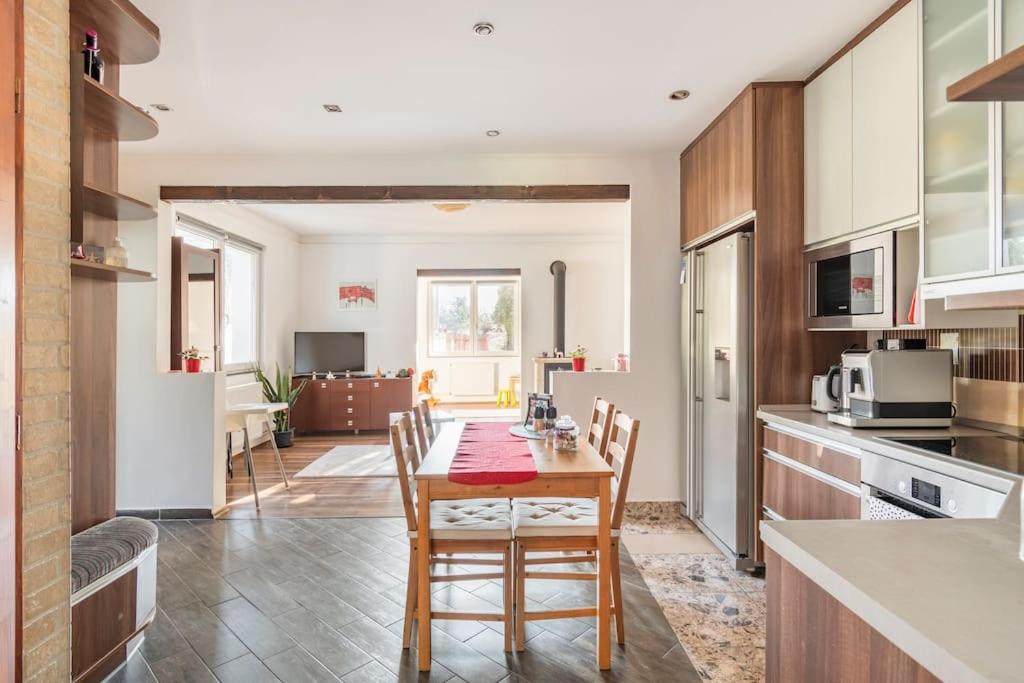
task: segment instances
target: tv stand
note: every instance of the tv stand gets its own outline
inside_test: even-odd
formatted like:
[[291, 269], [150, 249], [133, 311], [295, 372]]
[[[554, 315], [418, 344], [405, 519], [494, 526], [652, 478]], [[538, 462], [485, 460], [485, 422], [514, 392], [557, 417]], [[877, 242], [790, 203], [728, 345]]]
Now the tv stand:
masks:
[[[389, 413], [408, 411], [414, 402], [412, 378], [383, 377], [353, 377], [315, 380], [307, 379], [307, 383], [291, 411], [291, 425], [300, 433], [330, 432], [335, 431], [386, 430], [389, 426]], [[293, 386], [301, 382], [302, 378], [294, 377]]]

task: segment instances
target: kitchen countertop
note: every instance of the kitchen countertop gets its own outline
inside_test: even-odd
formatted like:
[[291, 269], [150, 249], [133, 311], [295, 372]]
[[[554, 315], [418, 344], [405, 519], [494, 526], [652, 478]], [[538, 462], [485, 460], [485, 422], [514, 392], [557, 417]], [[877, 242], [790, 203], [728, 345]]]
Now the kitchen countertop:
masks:
[[[996, 476], [985, 467], [969, 467], [978, 476], [999, 481], [1011, 489], [998, 519], [857, 520], [761, 522], [761, 536], [765, 544], [894, 644], [943, 680], [1020, 680], [1022, 673], [1022, 635], [1024, 631], [1024, 563], [1021, 559], [1021, 478], [1011, 475]], [[806, 406], [764, 406], [757, 414], [762, 420], [857, 449], [867, 449], [938, 469], [952, 463], [961, 467], [970, 465], [942, 456], [927, 456], [878, 441], [879, 430], [854, 429], [829, 423], [825, 415], [813, 412]], [[956, 426], [947, 430], [882, 430], [885, 436], [924, 434], [935, 435], [969, 435], [992, 433], [985, 430]]]

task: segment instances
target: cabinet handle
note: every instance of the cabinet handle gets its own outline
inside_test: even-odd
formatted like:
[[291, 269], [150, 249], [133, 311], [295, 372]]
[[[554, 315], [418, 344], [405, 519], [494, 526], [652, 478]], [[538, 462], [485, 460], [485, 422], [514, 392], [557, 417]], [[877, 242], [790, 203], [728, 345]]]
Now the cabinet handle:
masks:
[[353, 413], [353, 409], [352, 408], [348, 408], [347, 411], [348, 414], [352, 414]]
[[352, 401], [354, 400], [354, 396], [352, 395], [347, 395], [347, 399], [348, 401]]
[[347, 388], [352, 389], [354, 385], [352, 385], [354, 384], [350, 382], [347, 384]]
[[321, 385], [320, 385], [322, 389], [326, 389], [327, 388], [327, 384], [325, 383], [321, 383]]
[[380, 387], [380, 383], [378, 382], [374, 382], [373, 386], [375, 387], [373, 388], [378, 388]]
[[353, 425], [353, 421], [352, 420], [348, 420], [347, 422], [347, 426], [351, 426]]

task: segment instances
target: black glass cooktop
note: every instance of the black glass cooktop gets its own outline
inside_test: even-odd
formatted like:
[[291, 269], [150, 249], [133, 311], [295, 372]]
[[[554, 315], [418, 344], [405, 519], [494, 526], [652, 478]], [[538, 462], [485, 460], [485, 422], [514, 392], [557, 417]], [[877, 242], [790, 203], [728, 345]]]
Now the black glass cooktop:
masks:
[[885, 440], [920, 449], [989, 467], [998, 470], [1020, 475], [1024, 475], [1024, 440], [1006, 436], [963, 436], [959, 437], [887, 437]]

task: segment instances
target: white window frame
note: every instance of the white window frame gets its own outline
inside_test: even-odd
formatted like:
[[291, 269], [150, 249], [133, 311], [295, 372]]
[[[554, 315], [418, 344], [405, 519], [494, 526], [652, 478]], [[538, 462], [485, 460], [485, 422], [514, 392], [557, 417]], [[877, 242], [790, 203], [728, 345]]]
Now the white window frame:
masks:
[[[427, 304], [428, 308], [426, 317], [427, 331], [426, 335], [427, 357], [437, 358], [510, 357], [517, 357], [521, 355], [521, 278], [514, 276], [483, 276], [479, 277], [427, 277]], [[514, 312], [515, 326], [512, 351], [477, 351], [478, 318], [477, 299], [477, 286], [481, 283], [505, 283], [512, 284], [514, 288]], [[470, 351], [439, 351], [432, 348], [433, 332], [435, 328], [435, 284], [467, 284], [470, 288]]]
[[[250, 361], [231, 363], [226, 363], [226, 354], [222, 355], [223, 361], [222, 368], [228, 375], [251, 373], [262, 358], [264, 330], [263, 261], [264, 246], [257, 243], [220, 229], [203, 221], [178, 213], [174, 236], [181, 236], [179, 230], [185, 231], [211, 239], [214, 243], [213, 249], [220, 250], [222, 267], [226, 267], [226, 249], [228, 245], [255, 255], [256, 261], [254, 272], [253, 292], [256, 303], [255, 322], [254, 359]], [[226, 318], [227, 314], [226, 273], [222, 273], [221, 282], [221, 318], [218, 322], [222, 347], [226, 344]]]

